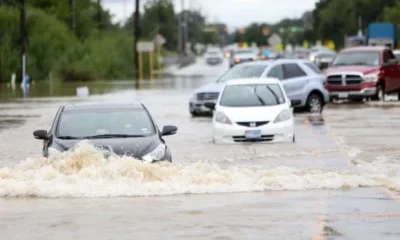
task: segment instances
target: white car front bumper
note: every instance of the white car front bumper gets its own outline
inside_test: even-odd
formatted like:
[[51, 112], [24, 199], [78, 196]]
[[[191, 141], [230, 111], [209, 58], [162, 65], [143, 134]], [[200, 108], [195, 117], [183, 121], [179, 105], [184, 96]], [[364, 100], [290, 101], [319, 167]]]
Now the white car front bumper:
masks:
[[[213, 143], [226, 143], [249, 142], [292, 142], [294, 134], [294, 120], [292, 119], [287, 121], [275, 124], [272, 121], [266, 124], [258, 127], [249, 127], [238, 125], [235, 122], [231, 125], [214, 122], [213, 125]], [[261, 130], [261, 138], [255, 139], [247, 139], [245, 136], [245, 130]]]

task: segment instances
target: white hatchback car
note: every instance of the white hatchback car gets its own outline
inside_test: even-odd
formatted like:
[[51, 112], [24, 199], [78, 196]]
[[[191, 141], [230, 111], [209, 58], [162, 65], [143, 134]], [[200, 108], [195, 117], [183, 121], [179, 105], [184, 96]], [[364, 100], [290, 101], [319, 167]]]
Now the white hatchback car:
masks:
[[228, 81], [222, 90], [217, 102], [215, 103], [209, 102], [204, 105], [214, 110], [213, 119], [213, 143], [220, 143], [249, 142], [295, 142], [293, 107], [301, 103], [301, 100], [289, 100], [279, 80], [274, 78], [252, 78], [248, 79], [239, 79]]

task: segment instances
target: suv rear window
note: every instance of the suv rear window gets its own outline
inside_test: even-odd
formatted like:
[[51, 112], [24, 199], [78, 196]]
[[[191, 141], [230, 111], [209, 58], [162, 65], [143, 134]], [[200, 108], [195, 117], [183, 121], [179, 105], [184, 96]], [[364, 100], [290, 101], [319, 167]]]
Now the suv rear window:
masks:
[[321, 71], [312, 63], [307, 62], [305, 63], [304, 64], [313, 71], [318, 74], [321, 74]]

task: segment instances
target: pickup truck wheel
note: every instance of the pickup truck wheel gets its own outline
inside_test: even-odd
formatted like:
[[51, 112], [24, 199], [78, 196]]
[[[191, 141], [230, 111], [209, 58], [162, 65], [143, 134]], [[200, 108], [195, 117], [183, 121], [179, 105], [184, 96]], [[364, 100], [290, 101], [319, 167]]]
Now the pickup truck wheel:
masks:
[[311, 93], [307, 99], [306, 104], [306, 108], [309, 112], [314, 113], [321, 113], [322, 111], [323, 105], [322, 98], [319, 94], [315, 93]]
[[372, 100], [379, 101], [385, 101], [384, 85], [382, 83], [380, 84], [376, 87], [376, 93], [372, 99]]

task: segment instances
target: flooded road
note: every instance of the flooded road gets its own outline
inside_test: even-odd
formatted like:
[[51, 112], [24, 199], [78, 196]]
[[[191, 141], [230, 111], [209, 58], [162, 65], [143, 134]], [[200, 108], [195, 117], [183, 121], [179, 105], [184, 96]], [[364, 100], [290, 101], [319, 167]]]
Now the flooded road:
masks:
[[[191, 239], [400, 239], [400, 234], [400, 161], [398, 144], [400, 108], [366, 104], [334, 104], [327, 107], [321, 118], [302, 113], [296, 115], [296, 144], [268, 144], [217, 145], [211, 144], [211, 119], [207, 117], [191, 118], [187, 107], [192, 90], [215, 79], [213, 76], [199, 77], [182, 76], [153, 82], [136, 91], [130, 82], [98, 85], [96, 91], [89, 85], [90, 92], [97, 94], [86, 98], [73, 97], [76, 85], [72, 85], [63, 97], [47, 97], [42, 91], [18, 100], [9, 99], [0, 104], [0, 206], [0, 236], [5, 239]], [[69, 153], [47, 160], [40, 157], [42, 143], [31, 136], [35, 129], [48, 129], [59, 106], [73, 102], [96, 102], [121, 100], [144, 102], [161, 126], [171, 124], [178, 126], [178, 134], [164, 137], [172, 152], [173, 164], [150, 165], [128, 159], [116, 158], [105, 160], [90, 146], [84, 144], [74, 153]], [[226, 66], [217, 66], [209, 72], [223, 71]], [[198, 76], [205, 68], [203, 64], [200, 68]], [[192, 66], [191, 74], [197, 69]]]

